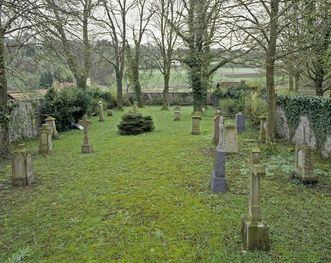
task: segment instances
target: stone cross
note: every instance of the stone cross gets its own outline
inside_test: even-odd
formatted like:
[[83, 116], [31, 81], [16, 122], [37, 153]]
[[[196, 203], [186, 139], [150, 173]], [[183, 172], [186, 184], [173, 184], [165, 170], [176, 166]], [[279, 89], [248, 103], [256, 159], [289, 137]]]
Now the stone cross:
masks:
[[33, 166], [32, 157], [31, 153], [26, 150], [24, 144], [19, 144], [18, 149], [13, 152], [12, 157], [12, 174], [11, 181], [13, 186], [30, 186], [34, 179], [33, 170]]
[[45, 122], [52, 131], [52, 134], [53, 138], [58, 138], [58, 133], [56, 127], [55, 118], [51, 117], [53, 116], [48, 116], [45, 120]]
[[104, 114], [103, 110], [103, 106], [102, 101], [99, 101], [98, 104], [98, 109], [99, 121], [104, 121], [104, 117], [103, 113]]
[[84, 142], [82, 146], [81, 147], [81, 152], [84, 153], [91, 153], [93, 150], [93, 148], [91, 144], [89, 144], [88, 131], [88, 126], [92, 124], [91, 121], [88, 120], [86, 115], [85, 115], [82, 120], [79, 121], [79, 123], [82, 127], [83, 125], [84, 141]]
[[196, 112], [192, 117], [192, 135], [199, 135], [200, 133], [200, 127], [201, 113]]
[[245, 250], [269, 250], [270, 246], [269, 235], [269, 229], [266, 223], [262, 221], [260, 209], [261, 198], [260, 179], [265, 176], [266, 171], [264, 166], [261, 162], [261, 152], [259, 148], [254, 148], [251, 152], [249, 166], [250, 170], [249, 181], [249, 211], [248, 216], [244, 215], [241, 219], [241, 230], [243, 245]]
[[53, 148], [52, 141], [52, 130], [47, 124], [43, 124], [41, 128], [39, 130], [40, 137], [39, 144], [39, 153], [42, 154], [47, 154], [51, 153]]
[[245, 125], [246, 119], [245, 115], [241, 112], [240, 112], [236, 114], [236, 122], [238, 134], [239, 134], [245, 131], [246, 129]]
[[224, 121], [225, 123], [224, 117], [220, 116], [219, 125], [219, 133], [218, 144], [217, 148], [220, 149], [222, 148], [224, 151], [224, 134], [225, 128]]
[[180, 107], [178, 106], [176, 106], [174, 110], [174, 121], [179, 121], [180, 119]]

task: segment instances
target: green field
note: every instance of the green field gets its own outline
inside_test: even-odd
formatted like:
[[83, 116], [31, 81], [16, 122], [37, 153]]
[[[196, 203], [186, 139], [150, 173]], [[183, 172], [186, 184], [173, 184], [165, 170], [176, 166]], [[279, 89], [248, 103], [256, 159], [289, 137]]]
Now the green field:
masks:
[[315, 155], [316, 171], [322, 176], [317, 187], [310, 188], [291, 182], [289, 177], [294, 161], [293, 145], [277, 144], [273, 151], [260, 144], [267, 169], [267, 176], [262, 179], [262, 216], [270, 226], [271, 248], [270, 252], [245, 252], [241, 250], [240, 227], [240, 216], [248, 213], [248, 170], [246, 162], [250, 150], [258, 136], [258, 132], [252, 129], [240, 136], [240, 154], [228, 156], [226, 170], [229, 191], [224, 194], [212, 194], [209, 185], [214, 159], [215, 146], [211, 145], [214, 110], [210, 108], [202, 117], [201, 136], [191, 136], [191, 107], [182, 107], [182, 119], [178, 122], [173, 122], [173, 112], [161, 111], [159, 107], [147, 107], [139, 111], [153, 117], [156, 129], [150, 133], [137, 136], [119, 136], [116, 126], [123, 112], [114, 111], [114, 117], [107, 117], [105, 122], [98, 122], [95, 117], [89, 133], [95, 152], [91, 154], [81, 154], [82, 131], [71, 131], [60, 134], [60, 138], [54, 142], [54, 153], [45, 157], [36, 154], [38, 143], [34, 140], [27, 142], [28, 148], [33, 152], [36, 181], [31, 188], [13, 188], [9, 181], [11, 170], [8, 162], [0, 172], [0, 262], [66, 262], [70, 263], [95, 262], [227, 262], [231, 263], [284, 262], [331, 262], [330, 226], [331, 198], [330, 159], [322, 161]]

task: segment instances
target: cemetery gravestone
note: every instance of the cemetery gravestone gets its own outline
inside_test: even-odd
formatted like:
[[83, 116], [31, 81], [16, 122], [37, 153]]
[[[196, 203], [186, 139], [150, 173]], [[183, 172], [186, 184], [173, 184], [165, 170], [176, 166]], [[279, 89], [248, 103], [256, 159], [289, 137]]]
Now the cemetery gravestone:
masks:
[[108, 116], [113, 116], [113, 114], [111, 110], [108, 110], [107, 113]]
[[79, 121], [79, 124], [84, 127], [83, 128], [84, 137], [83, 144], [81, 147], [81, 152], [84, 153], [91, 153], [93, 150], [93, 148], [91, 144], [89, 144], [88, 131], [88, 125], [92, 124], [87, 118], [87, 116], [85, 115], [82, 120]]
[[217, 115], [213, 118], [214, 122], [214, 127], [213, 142], [214, 145], [218, 145], [219, 141], [219, 129], [221, 116], [219, 115]]
[[260, 142], [265, 143], [266, 141], [267, 124], [267, 120], [265, 116], [264, 115], [259, 117], [260, 121], [260, 135], [259, 133]]
[[201, 114], [200, 114], [196, 112], [192, 117], [192, 135], [199, 135], [200, 133], [200, 126]]
[[225, 129], [223, 134], [224, 138], [224, 151], [227, 153], [238, 153], [239, 151], [238, 135], [237, 131], [237, 127], [233, 125], [228, 125], [224, 127], [226, 128]]
[[45, 122], [52, 131], [52, 137], [54, 138], [58, 138], [58, 133], [56, 127], [55, 118], [51, 117], [53, 116], [48, 116], [45, 120]]
[[53, 148], [52, 141], [52, 130], [47, 124], [43, 124], [41, 128], [39, 130], [40, 137], [39, 144], [39, 153], [42, 154], [50, 154]]
[[133, 113], [138, 113], [138, 102], [136, 101], [134, 101], [133, 108]]
[[179, 121], [180, 119], [180, 107], [178, 106], [176, 106], [174, 110], [174, 121]]
[[318, 182], [318, 177], [314, 175], [313, 162], [312, 157], [312, 153], [311, 149], [308, 144], [307, 146], [306, 138], [305, 127], [303, 127], [303, 144], [297, 144], [295, 150], [295, 177], [299, 179], [302, 183], [307, 184], [314, 184]]
[[241, 234], [244, 250], [270, 250], [269, 230], [268, 225], [262, 220], [260, 210], [261, 196], [260, 183], [260, 179], [265, 176], [265, 166], [260, 162], [261, 158], [261, 154], [260, 149], [256, 148], [251, 150], [250, 165], [250, 173], [249, 184], [250, 188], [249, 199], [249, 211], [248, 216], [243, 215], [241, 219]]
[[11, 181], [13, 186], [30, 186], [34, 179], [33, 170], [32, 156], [31, 153], [26, 150], [23, 144], [21, 144], [16, 151], [13, 152], [12, 159], [12, 174]]
[[240, 112], [236, 114], [236, 122], [238, 134], [239, 134], [245, 131], [246, 129], [245, 125], [246, 119], [245, 115], [241, 112]]
[[224, 122], [223, 117], [220, 116], [219, 127], [219, 142], [216, 151], [215, 161], [214, 168], [211, 175], [211, 190], [213, 193], [220, 192], [226, 192], [227, 190], [227, 185], [225, 175], [225, 152], [223, 147], [224, 145]]
[[99, 101], [98, 104], [98, 109], [99, 121], [104, 121], [104, 118], [103, 113], [104, 115], [103, 110], [103, 105], [101, 101]]

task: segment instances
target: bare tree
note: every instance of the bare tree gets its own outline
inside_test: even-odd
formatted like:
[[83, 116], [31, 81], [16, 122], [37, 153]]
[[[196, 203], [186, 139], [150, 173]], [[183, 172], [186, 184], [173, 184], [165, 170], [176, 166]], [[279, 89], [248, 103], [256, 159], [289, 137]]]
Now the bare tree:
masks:
[[128, 61], [129, 65], [128, 65], [130, 73], [129, 76], [134, 88], [135, 95], [138, 102], [138, 106], [141, 107], [143, 106], [142, 98], [142, 94], [140, 80], [140, 75], [139, 70], [141, 58], [141, 46], [143, 38], [147, 30], [147, 26], [148, 26], [155, 11], [153, 10], [151, 5], [150, 5], [149, 1], [145, 0], [137, 0], [137, 5], [136, 3], [135, 9], [137, 16], [137, 21], [134, 21], [130, 27], [132, 34], [133, 45], [130, 46], [129, 41], [127, 41], [128, 54]]
[[[64, 56], [79, 88], [85, 89], [87, 87], [86, 81], [90, 74], [91, 66], [91, 41], [89, 35], [89, 26], [93, 10], [99, 4], [99, 0], [75, 0], [65, 1], [45, 0], [46, 4], [45, 9], [41, 15], [44, 22], [44, 26], [41, 33], [43, 37], [44, 42], [50, 46], [57, 41], [61, 44], [61, 49], [55, 49], [58, 54]], [[79, 50], [79, 54], [77, 54], [77, 49]]]
[[174, 29], [171, 25], [177, 23], [179, 19], [180, 10], [176, 4], [176, 0], [157, 0], [155, 8], [155, 14], [153, 18], [152, 28], [150, 31], [153, 41], [153, 43], [156, 47], [160, 56], [156, 55], [152, 52], [152, 61], [155, 67], [160, 71], [163, 76], [164, 85], [163, 92], [163, 97], [162, 110], [168, 110], [169, 82], [170, 82], [171, 70], [172, 63], [174, 59], [175, 47], [177, 40], [177, 35]]

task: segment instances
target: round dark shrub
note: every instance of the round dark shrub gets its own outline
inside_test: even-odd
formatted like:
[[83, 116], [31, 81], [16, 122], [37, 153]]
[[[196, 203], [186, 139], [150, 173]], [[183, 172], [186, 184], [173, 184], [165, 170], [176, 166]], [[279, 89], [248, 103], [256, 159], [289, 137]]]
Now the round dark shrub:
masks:
[[124, 135], [135, 135], [143, 133], [152, 131], [154, 128], [153, 121], [151, 117], [152, 116], [143, 116], [142, 114], [136, 113], [131, 113], [127, 114], [124, 114], [121, 121], [118, 126], [119, 134]]

